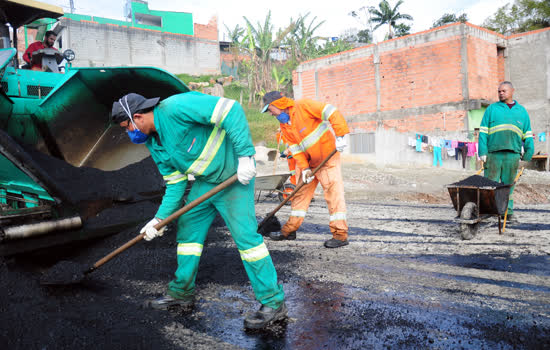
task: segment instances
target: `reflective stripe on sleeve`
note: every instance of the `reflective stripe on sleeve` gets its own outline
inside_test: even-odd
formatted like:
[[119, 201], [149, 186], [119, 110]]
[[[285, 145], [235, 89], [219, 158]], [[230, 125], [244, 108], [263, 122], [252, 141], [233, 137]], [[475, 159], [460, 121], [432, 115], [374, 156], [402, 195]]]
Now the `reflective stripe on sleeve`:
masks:
[[330, 222], [338, 220], [346, 220], [346, 212], [337, 212], [333, 214], [329, 217]]
[[479, 129], [480, 133], [486, 133], [487, 135], [488, 131], [488, 127], [480, 127]]
[[242, 260], [248, 262], [252, 262], [260, 260], [268, 256], [269, 256], [269, 252], [265, 244], [266, 243], [261, 243], [261, 244], [253, 248], [246, 250], [239, 250], [240, 255]]
[[192, 255], [200, 257], [202, 253], [203, 247], [203, 245], [198, 243], [179, 243], [177, 249], [177, 255]]
[[299, 144], [292, 144], [294, 145], [290, 145], [289, 148], [292, 154], [295, 155], [300, 154], [298, 153], [303, 153], [304, 151], [301, 145]]
[[305, 217], [306, 215], [306, 211], [304, 210], [292, 210], [290, 214], [290, 216], [301, 217]]
[[290, 173], [291, 175], [295, 175], [296, 173], [296, 171], [295, 170], [291, 170]]
[[228, 114], [232, 107], [235, 102], [236, 101], [229, 99], [225, 98], [221, 97], [223, 98], [220, 98], [216, 105], [211, 117], [211, 123], [216, 125], [214, 126], [219, 127], [223, 121]]
[[527, 139], [528, 138], [533, 138], [533, 136], [532, 131], [526, 131], [528, 132], [524, 133], [524, 135], [522, 139], [523, 140]]
[[312, 132], [306, 137], [300, 143], [304, 151], [308, 149], [316, 143], [322, 137], [324, 133], [328, 131], [328, 124], [325, 122], [323, 122]]
[[199, 156], [188, 169], [185, 173], [195, 175], [201, 175], [211, 163], [213, 159], [217, 153], [224, 139], [226, 132], [222, 129], [215, 126], [203, 150]]
[[163, 178], [168, 186], [169, 185], [175, 184], [182, 181], [187, 180], [187, 175], [182, 173], [178, 171], [176, 171], [172, 173], [163, 177]]
[[331, 115], [336, 111], [336, 107], [333, 106], [329, 104], [327, 104], [324, 108], [322, 112], [322, 118], [324, 121], [328, 121]]

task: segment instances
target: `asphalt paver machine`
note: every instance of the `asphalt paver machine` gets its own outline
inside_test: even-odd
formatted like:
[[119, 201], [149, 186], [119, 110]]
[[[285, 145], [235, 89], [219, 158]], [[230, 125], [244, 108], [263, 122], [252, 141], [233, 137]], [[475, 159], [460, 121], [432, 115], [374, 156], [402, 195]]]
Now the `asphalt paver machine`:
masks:
[[109, 115], [113, 101], [130, 92], [136, 92], [148, 97], [166, 97], [189, 90], [185, 84], [172, 74], [156, 67], [72, 67], [70, 61], [78, 54], [67, 49], [63, 54], [51, 50], [41, 50], [40, 55], [45, 71], [24, 69], [17, 57], [17, 28], [45, 18], [56, 20], [65, 14], [59, 7], [30, 0], [2, 0], [0, 4], [0, 147], [0, 255], [7, 255], [115, 233], [124, 228], [150, 218], [164, 190], [164, 185], [146, 148], [131, 144], [123, 129], [109, 124]]

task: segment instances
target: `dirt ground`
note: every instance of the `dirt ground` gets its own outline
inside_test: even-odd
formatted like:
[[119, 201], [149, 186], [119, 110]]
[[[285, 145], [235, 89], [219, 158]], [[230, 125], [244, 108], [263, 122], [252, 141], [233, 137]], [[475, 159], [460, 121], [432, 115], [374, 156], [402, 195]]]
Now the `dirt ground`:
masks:
[[[483, 220], [474, 239], [466, 241], [461, 239], [449, 195], [444, 186], [472, 175], [473, 171], [426, 168], [379, 168], [363, 164], [346, 164], [344, 171], [350, 246], [332, 250], [322, 247], [328, 237], [328, 213], [320, 188], [295, 241], [266, 241], [285, 291], [290, 320], [260, 332], [248, 332], [243, 329], [243, 317], [258, 307], [235, 246], [226, 227], [220, 222], [211, 229], [201, 260], [197, 282], [197, 304], [192, 312], [148, 310], [142, 306], [147, 299], [162, 294], [175, 269], [175, 233], [172, 227], [161, 239], [140, 243], [93, 273], [80, 285], [61, 287], [39, 286], [40, 275], [59, 260], [70, 260], [87, 266], [133, 237], [135, 229], [82, 245], [0, 259], [0, 343], [7, 349], [112, 349], [144, 348], [167, 349], [325, 349], [416, 348], [445, 349], [455, 348], [544, 349], [550, 342], [550, 173], [525, 171], [516, 190], [515, 203], [519, 223], [508, 224], [504, 233], [499, 236], [496, 219]], [[259, 220], [278, 205], [278, 201], [261, 194], [255, 208]], [[258, 164], [260, 173], [272, 174], [274, 164]], [[284, 222], [291, 209], [285, 205], [276, 216]], [[278, 171], [285, 171], [285, 163], [280, 161]]]

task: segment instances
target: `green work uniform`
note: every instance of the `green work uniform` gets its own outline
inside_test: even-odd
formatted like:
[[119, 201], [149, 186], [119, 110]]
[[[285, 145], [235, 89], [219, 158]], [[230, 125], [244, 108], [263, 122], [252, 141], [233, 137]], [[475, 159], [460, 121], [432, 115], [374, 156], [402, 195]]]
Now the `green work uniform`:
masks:
[[[160, 220], [165, 218], [181, 207], [189, 173], [195, 177], [195, 182], [188, 196], [189, 201], [196, 199], [237, 172], [238, 157], [253, 156], [255, 152], [246, 118], [242, 107], [234, 100], [207, 95], [196, 92], [190, 92], [172, 96], [159, 103], [154, 109], [154, 122], [157, 133], [147, 140], [146, 145], [166, 182], [166, 191], [156, 215]], [[257, 233], [257, 224], [254, 205], [254, 180], [247, 185], [237, 182], [194, 208], [179, 218], [177, 236], [177, 255], [178, 267], [175, 273], [175, 278], [169, 283], [168, 294], [176, 298], [186, 299], [193, 296], [199, 261], [207, 233], [217, 211], [225, 221], [240, 253], [244, 266], [252, 285], [257, 301], [272, 308], [278, 308], [284, 300], [284, 293], [281, 285], [277, 283], [276, 271], [262, 236]]]
[[[523, 146], [524, 152], [523, 159], [527, 161], [530, 160], [534, 152], [534, 143], [528, 114], [524, 107], [515, 102], [511, 109], [505, 102], [498, 102], [490, 105], [485, 112], [480, 126], [479, 143], [479, 147], [478, 152], [479, 156], [487, 155], [484, 174], [489, 179], [507, 184], [512, 184], [515, 179]], [[508, 214], [513, 215], [513, 195], [514, 186], [511, 186], [510, 195], [508, 206]]]

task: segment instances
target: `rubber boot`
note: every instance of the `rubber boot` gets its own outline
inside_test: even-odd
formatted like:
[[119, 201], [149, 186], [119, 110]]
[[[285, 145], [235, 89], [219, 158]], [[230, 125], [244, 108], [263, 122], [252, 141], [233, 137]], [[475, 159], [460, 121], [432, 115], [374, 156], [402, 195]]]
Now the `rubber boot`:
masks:
[[294, 232], [290, 232], [286, 237], [282, 232], [271, 232], [269, 235], [270, 239], [275, 241], [288, 240], [295, 240], [296, 238], [296, 231], [292, 231]]

